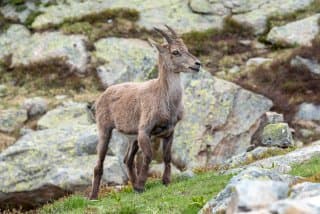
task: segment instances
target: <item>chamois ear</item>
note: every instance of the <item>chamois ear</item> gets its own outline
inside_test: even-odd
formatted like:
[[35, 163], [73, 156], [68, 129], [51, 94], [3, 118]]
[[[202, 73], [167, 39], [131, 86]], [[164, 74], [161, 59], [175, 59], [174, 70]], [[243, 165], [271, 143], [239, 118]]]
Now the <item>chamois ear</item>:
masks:
[[150, 38], [148, 38], [148, 42], [151, 47], [155, 48], [161, 53], [165, 51], [165, 48], [161, 45], [156, 42]]

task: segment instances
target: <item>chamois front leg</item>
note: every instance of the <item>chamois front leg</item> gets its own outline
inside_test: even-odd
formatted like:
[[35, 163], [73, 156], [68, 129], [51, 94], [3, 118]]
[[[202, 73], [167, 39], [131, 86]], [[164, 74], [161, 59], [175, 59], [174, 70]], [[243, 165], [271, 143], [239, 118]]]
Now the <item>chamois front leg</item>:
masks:
[[143, 192], [144, 190], [144, 186], [146, 182], [148, 176], [149, 164], [151, 163], [152, 159], [152, 152], [150, 136], [150, 132], [148, 132], [144, 129], [140, 129], [138, 135], [138, 143], [140, 148], [142, 152], [143, 158], [143, 162], [141, 166], [141, 168], [139, 172], [138, 180], [134, 186], [134, 190], [137, 192]]
[[139, 148], [138, 146], [138, 142], [139, 141], [135, 140], [128, 145], [128, 149], [124, 159], [124, 162], [126, 165], [129, 177], [132, 184], [134, 186], [136, 182], [136, 172], [135, 163], [135, 159], [134, 159], [137, 152]]
[[162, 181], [164, 185], [168, 185], [170, 183], [171, 171], [171, 150], [173, 139], [174, 132], [172, 131], [170, 135], [162, 139], [163, 161], [164, 159], [164, 171], [162, 179]]

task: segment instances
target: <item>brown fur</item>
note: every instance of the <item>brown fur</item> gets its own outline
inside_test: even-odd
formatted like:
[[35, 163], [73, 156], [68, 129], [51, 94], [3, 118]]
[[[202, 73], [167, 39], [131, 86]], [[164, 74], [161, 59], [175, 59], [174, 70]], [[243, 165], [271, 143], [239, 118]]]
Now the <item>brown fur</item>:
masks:
[[[103, 164], [112, 130], [115, 128], [124, 134], [137, 135], [137, 138], [130, 145], [124, 161], [127, 166], [129, 176], [135, 190], [139, 192], [143, 191], [147, 176], [150, 163], [152, 159], [152, 152], [150, 142], [152, 136], [163, 138], [163, 156], [165, 167], [163, 178], [163, 183], [168, 184], [170, 180], [171, 147], [173, 139], [174, 128], [181, 119], [183, 114], [182, 95], [183, 92], [180, 81], [180, 72], [200, 71], [200, 61], [189, 53], [187, 48], [182, 41], [171, 28], [167, 27], [171, 34], [155, 28], [166, 40], [168, 44], [160, 45], [152, 41], [152, 45], [158, 49], [159, 53], [158, 69], [159, 73], [158, 78], [140, 83], [129, 82], [110, 86], [99, 98], [95, 103], [96, 113], [96, 119], [99, 131], [98, 158], [97, 164], [94, 170], [94, 175], [92, 191], [89, 199], [96, 199], [98, 195], [100, 181], [103, 173]], [[143, 163], [137, 176], [134, 163], [134, 157], [140, 147], [143, 155]]]

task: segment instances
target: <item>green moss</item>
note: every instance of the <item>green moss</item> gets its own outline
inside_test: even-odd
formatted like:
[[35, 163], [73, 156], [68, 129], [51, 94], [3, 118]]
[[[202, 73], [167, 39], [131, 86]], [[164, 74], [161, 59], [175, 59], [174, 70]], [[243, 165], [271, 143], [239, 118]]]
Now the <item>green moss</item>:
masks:
[[80, 18], [74, 18], [66, 20], [65, 23], [71, 23], [79, 21], [85, 21], [93, 23], [93, 22], [102, 21], [100, 20], [104, 21], [108, 19], [121, 18], [123, 18], [132, 21], [136, 21], [139, 19], [140, 15], [138, 11], [134, 9], [126, 8], [121, 8], [117, 9], [107, 9], [103, 11], [98, 13], [94, 13], [84, 16]]
[[163, 186], [159, 181], [149, 181], [146, 186], [146, 191], [141, 194], [132, 193], [132, 189], [124, 188], [126, 189], [120, 192], [110, 192], [106, 195], [101, 197], [99, 201], [90, 201], [78, 196], [72, 196], [63, 200], [47, 206], [40, 210], [40, 213], [86, 213], [92, 210], [96, 213], [180, 213], [197, 213], [204, 203], [210, 199], [225, 187], [232, 175], [217, 175], [213, 172], [207, 172], [198, 175], [190, 179], [175, 178], [172, 183], [167, 187]]
[[37, 16], [38, 16], [43, 12], [37, 11], [31, 11], [26, 20], [25, 23], [28, 27], [31, 27], [32, 24]]
[[[302, 163], [296, 164], [292, 166], [292, 170], [290, 172], [291, 175], [300, 176], [304, 177], [311, 178], [320, 174], [320, 157], [318, 156], [316, 156], [312, 158], [304, 163]], [[320, 179], [317, 181], [320, 182]]]
[[13, 5], [20, 5], [25, 3], [25, 0], [9, 0], [9, 3]]

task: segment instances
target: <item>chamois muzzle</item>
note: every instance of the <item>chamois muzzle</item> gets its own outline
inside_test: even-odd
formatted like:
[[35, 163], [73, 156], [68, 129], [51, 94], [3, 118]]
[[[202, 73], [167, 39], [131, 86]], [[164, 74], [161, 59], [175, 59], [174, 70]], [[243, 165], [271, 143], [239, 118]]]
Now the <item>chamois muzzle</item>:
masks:
[[194, 66], [191, 66], [189, 67], [192, 71], [199, 72], [201, 67], [201, 63], [198, 61], [196, 61]]

